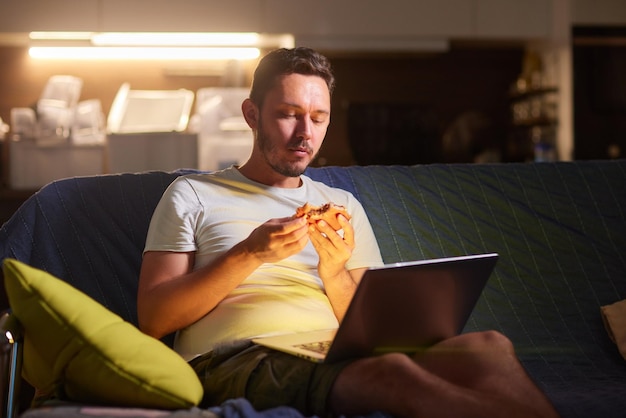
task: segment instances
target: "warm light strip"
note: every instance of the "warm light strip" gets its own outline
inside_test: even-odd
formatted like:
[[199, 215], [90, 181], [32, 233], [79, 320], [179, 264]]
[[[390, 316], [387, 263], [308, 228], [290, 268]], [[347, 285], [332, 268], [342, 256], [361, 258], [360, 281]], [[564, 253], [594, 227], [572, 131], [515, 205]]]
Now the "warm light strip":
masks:
[[255, 59], [260, 56], [260, 50], [256, 48], [228, 48], [166, 47], [45, 47], [30, 47], [29, 54], [32, 58], [43, 59], [106, 60], [240, 60]]
[[91, 38], [92, 44], [100, 46], [257, 46], [259, 39], [259, 35], [255, 33], [182, 33], [178, 32], [164, 33], [157, 33], [153, 32], [143, 33], [109, 32], [107, 33], [95, 33]]
[[78, 32], [56, 31], [34, 31], [29, 33], [29, 38], [33, 40], [85, 40], [90, 41], [93, 34], [93, 32]]
[[253, 47], [259, 44], [260, 35], [252, 32], [235, 32], [231, 33], [223, 32], [104, 32], [100, 33], [94, 32], [54, 32], [35, 31], [29, 34], [30, 39], [38, 41], [72, 41], [81, 40], [88, 41], [97, 46], [160, 46], [164, 47], [171, 46], [248, 46]]

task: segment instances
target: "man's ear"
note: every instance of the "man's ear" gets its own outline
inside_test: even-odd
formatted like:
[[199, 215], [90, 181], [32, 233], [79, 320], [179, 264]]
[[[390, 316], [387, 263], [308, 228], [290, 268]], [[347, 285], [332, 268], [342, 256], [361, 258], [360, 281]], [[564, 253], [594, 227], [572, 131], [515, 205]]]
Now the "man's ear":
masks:
[[252, 130], [256, 130], [258, 125], [259, 115], [259, 108], [247, 97], [242, 104], [242, 112], [245, 119], [247, 123]]

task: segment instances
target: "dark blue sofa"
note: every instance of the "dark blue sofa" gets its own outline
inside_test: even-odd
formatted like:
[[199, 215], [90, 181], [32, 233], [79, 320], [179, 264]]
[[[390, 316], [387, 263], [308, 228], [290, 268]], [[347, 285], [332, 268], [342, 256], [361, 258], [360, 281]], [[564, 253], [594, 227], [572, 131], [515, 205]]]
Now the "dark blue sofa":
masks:
[[[626, 298], [626, 161], [600, 161], [521, 164], [336, 167], [308, 169], [310, 177], [350, 191], [362, 202], [370, 218], [386, 262], [392, 262], [486, 252], [498, 252], [501, 258], [468, 324], [467, 330], [497, 329], [511, 338], [523, 363], [534, 380], [545, 391], [563, 417], [626, 417], [626, 362], [608, 336], [600, 314], [600, 307]], [[135, 296], [142, 249], [152, 211], [166, 186], [183, 171], [174, 173], [154, 172], [65, 179], [50, 184], [32, 196], [0, 230], [0, 259], [15, 258], [60, 277], [132, 323], [137, 324]], [[217, 405], [211, 411], [222, 416], [251, 416], [253, 411], [245, 408], [245, 400], [239, 404]], [[266, 416], [278, 416], [287, 410], [265, 411]]]

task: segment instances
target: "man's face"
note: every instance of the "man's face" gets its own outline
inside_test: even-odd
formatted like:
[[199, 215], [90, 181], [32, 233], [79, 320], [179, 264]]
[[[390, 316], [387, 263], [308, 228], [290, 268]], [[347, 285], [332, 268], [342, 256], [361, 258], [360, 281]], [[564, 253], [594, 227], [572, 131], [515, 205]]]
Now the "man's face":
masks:
[[257, 126], [257, 138], [258, 146], [266, 162], [275, 172], [288, 177], [296, 177], [303, 173], [306, 168], [317, 154], [321, 146], [330, 122], [330, 95], [325, 81], [321, 77], [292, 74], [280, 78], [274, 88], [269, 91], [263, 103]]

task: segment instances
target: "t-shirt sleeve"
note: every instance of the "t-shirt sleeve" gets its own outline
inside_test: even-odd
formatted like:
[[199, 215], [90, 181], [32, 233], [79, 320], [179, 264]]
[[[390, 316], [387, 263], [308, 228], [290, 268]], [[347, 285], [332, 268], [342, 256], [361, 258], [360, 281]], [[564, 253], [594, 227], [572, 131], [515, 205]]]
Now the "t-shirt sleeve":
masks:
[[163, 194], [152, 216], [145, 244], [144, 251], [166, 251], [181, 252], [196, 251], [195, 230], [198, 220], [202, 216], [203, 208], [194, 189], [187, 179], [180, 177], [173, 181]]

